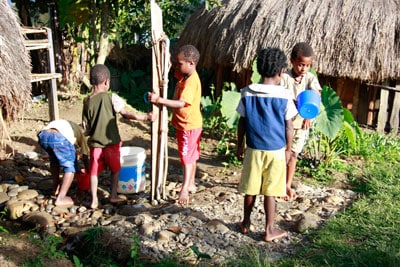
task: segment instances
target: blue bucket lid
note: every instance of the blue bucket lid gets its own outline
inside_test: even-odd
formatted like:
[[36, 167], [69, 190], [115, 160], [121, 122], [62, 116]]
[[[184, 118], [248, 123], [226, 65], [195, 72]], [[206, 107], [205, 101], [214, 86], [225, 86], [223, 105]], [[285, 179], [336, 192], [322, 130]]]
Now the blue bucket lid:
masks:
[[312, 119], [316, 117], [319, 113], [320, 109], [320, 105], [321, 99], [319, 94], [313, 90], [305, 90], [298, 95], [297, 100], [297, 108], [300, 115], [302, 117], [305, 119]]

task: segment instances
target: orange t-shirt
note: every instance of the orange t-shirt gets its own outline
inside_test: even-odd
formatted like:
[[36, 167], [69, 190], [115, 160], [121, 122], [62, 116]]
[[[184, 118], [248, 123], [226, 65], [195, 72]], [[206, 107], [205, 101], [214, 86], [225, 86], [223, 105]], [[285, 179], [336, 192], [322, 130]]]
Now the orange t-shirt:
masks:
[[183, 108], [174, 108], [171, 122], [175, 129], [180, 130], [190, 130], [197, 129], [202, 127], [202, 116], [200, 108], [201, 94], [201, 84], [200, 79], [197, 72], [195, 71], [186, 79], [180, 79], [177, 83], [173, 99], [182, 101], [186, 103]]

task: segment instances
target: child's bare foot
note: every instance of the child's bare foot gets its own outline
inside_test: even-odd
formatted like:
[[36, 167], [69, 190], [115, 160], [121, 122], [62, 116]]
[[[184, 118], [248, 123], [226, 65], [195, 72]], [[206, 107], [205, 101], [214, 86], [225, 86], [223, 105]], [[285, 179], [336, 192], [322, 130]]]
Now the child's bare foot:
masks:
[[55, 205], [59, 207], [71, 207], [75, 204], [74, 203], [71, 197], [66, 196], [63, 198], [58, 197], [55, 202]]
[[98, 207], [98, 199], [93, 199], [91, 204], [90, 207], [92, 209], [97, 209]]
[[238, 225], [240, 228], [240, 232], [245, 235], [249, 233], [250, 229], [250, 223], [248, 226], [243, 223], [244, 222], [239, 222]]
[[189, 191], [185, 191], [181, 190], [180, 193], [178, 201], [179, 204], [183, 204], [185, 205], [189, 203]]
[[[190, 194], [191, 193], [196, 193], [196, 186], [194, 185], [195, 186], [190, 186], [188, 190]], [[174, 191], [180, 191], [182, 190], [182, 186], [179, 186], [172, 189]]]
[[273, 240], [282, 238], [286, 236], [287, 236], [287, 232], [282, 230], [273, 230], [269, 233], [266, 232], [264, 239], [267, 242], [272, 242]]
[[114, 198], [110, 198], [110, 203], [115, 204], [126, 202], [127, 200], [122, 198], [116, 197]]

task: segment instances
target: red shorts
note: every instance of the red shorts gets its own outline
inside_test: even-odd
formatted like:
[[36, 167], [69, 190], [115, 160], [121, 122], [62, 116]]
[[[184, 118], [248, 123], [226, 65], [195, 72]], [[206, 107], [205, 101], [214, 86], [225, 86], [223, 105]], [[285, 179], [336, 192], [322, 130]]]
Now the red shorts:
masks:
[[103, 148], [95, 147], [90, 147], [90, 175], [99, 175], [107, 166], [113, 174], [117, 172], [120, 171], [121, 167], [120, 156], [120, 148], [123, 142], [119, 142], [121, 143], [107, 146]]
[[200, 141], [202, 130], [202, 128], [191, 130], [183, 130], [185, 131], [176, 130], [176, 134], [178, 146], [178, 150], [182, 166], [183, 165], [190, 164], [195, 162], [199, 159], [200, 155]]

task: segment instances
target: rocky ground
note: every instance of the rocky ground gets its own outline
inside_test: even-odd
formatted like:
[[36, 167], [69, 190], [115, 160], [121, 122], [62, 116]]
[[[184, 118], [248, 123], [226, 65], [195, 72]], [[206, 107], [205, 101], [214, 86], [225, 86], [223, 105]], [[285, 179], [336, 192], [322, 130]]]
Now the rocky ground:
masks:
[[[156, 260], [174, 256], [190, 263], [196, 263], [196, 258], [190, 246], [195, 246], [203, 253], [209, 255], [212, 259], [201, 259], [211, 264], [216, 264], [235, 257], [245, 246], [255, 248], [269, 255], [271, 260], [293, 254], [298, 243], [305, 242], [305, 238], [311, 229], [315, 229], [350, 203], [356, 197], [355, 193], [344, 188], [329, 188], [304, 185], [298, 176], [294, 181], [299, 198], [290, 202], [278, 200], [276, 226], [288, 231], [288, 236], [278, 241], [267, 243], [263, 241], [264, 228], [265, 222], [262, 197], [258, 198], [252, 217], [251, 233], [243, 236], [239, 231], [237, 224], [242, 218], [243, 197], [236, 191], [240, 176], [240, 169], [223, 165], [223, 159], [213, 151], [216, 141], [205, 137], [202, 141], [204, 148], [198, 166], [196, 180], [198, 187], [196, 193], [190, 195], [190, 204], [184, 206], [176, 204], [177, 193], [173, 190], [181, 181], [182, 171], [178, 160], [174, 138], [169, 137], [169, 169], [166, 187], [166, 198], [158, 203], [150, 203], [150, 182], [148, 178], [145, 191], [134, 194], [120, 194], [127, 199], [127, 203], [116, 206], [109, 203], [109, 180], [106, 172], [100, 177], [99, 192], [102, 201], [98, 210], [87, 209], [88, 196], [77, 195], [78, 191], [75, 182], [70, 190], [70, 194], [76, 198], [76, 205], [70, 209], [54, 207], [54, 199], [50, 196], [51, 184], [47, 155], [37, 144], [36, 133], [48, 120], [48, 110], [46, 103], [36, 103], [23, 119], [9, 129], [13, 141], [7, 141], [8, 149], [2, 152], [2, 160], [0, 164], [0, 209], [7, 207], [7, 221], [29, 225], [40, 225], [44, 231], [65, 237], [72, 241], [81, 232], [95, 226], [101, 226], [110, 230], [111, 236], [108, 241], [112, 244], [113, 253], [120, 263], [124, 263], [129, 257], [134, 235], [139, 237], [141, 255]], [[120, 130], [125, 146], [139, 146], [145, 148], [147, 156], [146, 162], [150, 167], [150, 146], [149, 123], [120, 121]], [[80, 99], [60, 102], [60, 117], [79, 122], [81, 114], [81, 104]], [[0, 266], [15, 266], [24, 248], [5, 246], [1, 241], [0, 259], [6, 260], [6, 265], [0, 260]], [[16, 252], [14, 256], [11, 251]]]

